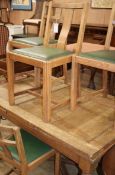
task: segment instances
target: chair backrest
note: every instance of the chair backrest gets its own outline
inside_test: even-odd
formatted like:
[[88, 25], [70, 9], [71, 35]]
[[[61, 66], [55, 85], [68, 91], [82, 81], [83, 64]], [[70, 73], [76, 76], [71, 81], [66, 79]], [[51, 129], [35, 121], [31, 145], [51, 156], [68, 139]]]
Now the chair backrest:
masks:
[[115, 3], [114, 3], [112, 8], [110, 18], [108, 27], [107, 34], [105, 42], [105, 48], [107, 51], [110, 47], [112, 37], [113, 31], [113, 29], [115, 25]]
[[9, 31], [7, 27], [3, 25], [0, 25], [0, 57], [5, 57], [6, 55], [6, 48], [9, 37]]
[[44, 37], [45, 29], [47, 17], [49, 9], [49, 6], [51, 6], [51, 2], [45, 1], [44, 0], [43, 6], [41, 18], [41, 22], [40, 26], [39, 37]]
[[10, 23], [10, 18], [9, 20], [10, 16], [10, 1], [8, 0], [0, 0], [0, 23], [7, 24], [5, 23]]
[[[49, 40], [50, 38], [50, 34], [52, 29], [52, 25], [55, 23], [61, 23], [62, 27], [59, 34], [57, 45], [58, 48], [60, 48], [64, 49], [67, 43], [67, 39], [72, 23], [74, 14], [80, 9], [81, 9], [81, 17], [79, 29], [78, 37], [76, 37], [76, 45], [75, 49], [76, 53], [80, 52], [84, 35], [86, 20], [87, 20], [87, 16], [89, 8], [89, 4], [90, 4], [88, 0], [87, 1], [80, 3], [56, 3], [50, 2], [48, 15], [47, 18], [46, 28], [44, 40], [44, 45], [48, 45]], [[76, 24], [79, 22], [76, 18]]]
[[34, 15], [30, 18], [35, 19], [41, 19], [42, 14], [43, 4], [45, 1], [49, 1], [47, 0], [36, 0], [36, 4], [35, 11]]
[[[9, 163], [19, 169], [21, 169], [21, 165], [22, 164], [26, 165], [25, 164], [27, 163], [25, 154], [24, 149], [24, 148], [20, 132], [20, 129], [17, 127], [13, 126], [13, 127], [0, 124], [0, 157], [5, 161]], [[15, 161], [17, 160], [12, 156], [12, 155], [10, 151], [11, 148], [12, 150], [12, 147], [15, 147], [16, 151], [18, 154], [19, 161]], [[7, 137], [3, 135], [6, 133], [9, 135]], [[22, 162], [21, 163], [20, 165], [20, 163], [18, 162]]]

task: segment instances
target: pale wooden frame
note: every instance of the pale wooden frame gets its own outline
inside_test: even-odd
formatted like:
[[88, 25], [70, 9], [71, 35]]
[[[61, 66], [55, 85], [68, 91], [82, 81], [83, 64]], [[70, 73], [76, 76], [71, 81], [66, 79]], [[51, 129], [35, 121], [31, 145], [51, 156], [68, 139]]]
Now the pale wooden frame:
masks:
[[[44, 61], [26, 56], [21, 55], [11, 52], [9, 52], [7, 57], [8, 77], [8, 87], [9, 101], [10, 105], [14, 105], [15, 103], [15, 95], [19, 95], [19, 93], [17, 94], [15, 94], [14, 89], [14, 61], [20, 61], [24, 63], [32, 65], [38, 68], [42, 68], [43, 70], [43, 119], [45, 122], [49, 122], [51, 119], [51, 73], [53, 68], [61, 65], [65, 65], [68, 63], [72, 62], [72, 59], [74, 54], [68, 55], [70, 56], [65, 56], [58, 58], [56, 58], [51, 61]], [[47, 46], [48, 46], [49, 40], [49, 32], [51, 29], [51, 24], [52, 20], [58, 20], [54, 17], [52, 17], [52, 9], [59, 8], [62, 10], [64, 9], [68, 10], [68, 13], [66, 15], [62, 29], [61, 33], [60, 34], [59, 39], [57, 43], [57, 48], [59, 48], [64, 49], [66, 46], [66, 42], [69, 31], [72, 21], [72, 14], [75, 12], [73, 11], [80, 8], [83, 10], [81, 18], [80, 27], [78, 38], [76, 43], [75, 52], [78, 54], [80, 52], [84, 34], [86, 21], [89, 7], [89, 1], [87, 1], [83, 3], [61, 3], [53, 4], [52, 6], [52, 2], [50, 2], [48, 15], [47, 16], [46, 31], [45, 29], [44, 45]], [[64, 102], [60, 104], [57, 104], [55, 101], [56, 104], [54, 108], [56, 107], [67, 103], [69, 99]]]
[[[45, 27], [47, 12], [47, 11], [49, 3], [45, 1], [43, 4], [43, 8], [42, 12], [41, 21], [39, 35], [38, 37], [44, 37]], [[28, 48], [26, 47], [30, 48], [28, 47], [33, 47], [33, 45], [25, 43], [22, 43], [15, 40], [12, 40], [8, 42], [8, 46], [9, 50], [11, 50], [15, 48]]]
[[[20, 131], [20, 128], [16, 126], [8, 126], [1, 124], [0, 125], [0, 145], [3, 149], [3, 151], [0, 151], [0, 155], [1, 159], [2, 159], [13, 166], [14, 169], [18, 169], [22, 175], [28, 175], [28, 173], [44, 162], [46, 160], [50, 158], [55, 155], [56, 155], [55, 164], [55, 175], [59, 175], [60, 167], [60, 156], [59, 152], [54, 152], [56, 151], [52, 149], [52, 150], [44, 154], [44, 155], [29, 163], [27, 162], [25, 152], [23, 143]], [[15, 160], [12, 155], [8, 148], [8, 146], [13, 146], [17, 149], [19, 157], [19, 161]], [[7, 138], [2, 137], [2, 134], [3, 132], [7, 132], [11, 137], [12, 135], [15, 139], [14, 141], [10, 140]]]
[[[98, 92], [91, 93], [90, 97], [94, 95], [96, 95], [101, 92], [103, 92], [104, 97], [108, 96], [107, 95], [107, 85], [108, 75], [108, 71], [115, 72], [115, 65], [109, 62], [99, 61], [92, 59], [87, 58], [83, 59], [82, 57], [78, 55], [79, 56], [74, 57], [72, 64], [72, 80], [71, 97], [71, 109], [74, 110], [76, 109], [76, 105], [79, 100], [80, 94], [80, 64], [97, 68], [103, 70], [103, 76], [102, 89], [97, 91]], [[114, 28], [113, 22], [115, 19], [115, 2], [114, 4], [111, 13], [109, 22], [107, 34], [105, 43], [104, 48], [105, 50], [109, 50], [110, 48], [110, 44], [113, 31], [113, 26]], [[84, 96], [83, 100], [85, 98]]]

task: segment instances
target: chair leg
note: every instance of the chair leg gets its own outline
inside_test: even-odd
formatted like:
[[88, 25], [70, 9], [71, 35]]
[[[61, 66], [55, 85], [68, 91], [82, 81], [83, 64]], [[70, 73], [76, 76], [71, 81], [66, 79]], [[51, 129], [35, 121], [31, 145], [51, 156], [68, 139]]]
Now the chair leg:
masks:
[[0, 115], [0, 122], [1, 124], [2, 116], [2, 115]]
[[91, 68], [91, 74], [88, 86], [88, 88], [95, 89], [96, 89], [94, 80], [96, 72], [97, 72], [97, 69], [95, 68]]
[[40, 68], [36, 68], [35, 66], [34, 70], [35, 76], [35, 81], [34, 79], [35, 83], [35, 87], [40, 87], [41, 85], [41, 80], [40, 82], [41, 75], [40, 77], [41, 71], [41, 69]]
[[27, 164], [23, 164], [22, 167], [21, 171], [21, 175], [28, 175], [29, 174], [27, 168]]
[[58, 152], [56, 152], [56, 153], [55, 157], [56, 155], [55, 160], [55, 173], [53, 174], [57, 175], [60, 175], [60, 171], [61, 159], [61, 154]]
[[64, 77], [64, 81], [67, 85], [67, 64], [64, 64], [63, 67], [63, 73]]
[[81, 94], [80, 89], [80, 66], [77, 62], [76, 66], [77, 72], [77, 76], [76, 74], [77, 78], [77, 98], [79, 98]]
[[67, 169], [64, 164], [61, 163], [61, 175], [69, 175], [69, 174], [67, 170]]
[[71, 81], [71, 100], [70, 98], [71, 104], [71, 110], [75, 110], [77, 102], [77, 99], [80, 95], [80, 68], [78, 67], [80, 67], [78, 63], [76, 63], [76, 59], [77, 58], [73, 57], [72, 66], [72, 73], [71, 78], [72, 76]]
[[43, 66], [43, 119], [45, 122], [49, 122], [51, 119], [51, 74], [52, 70], [50, 64], [51, 63], [45, 63]]
[[7, 65], [8, 79], [8, 89], [9, 101], [10, 105], [14, 105], [15, 104], [14, 89], [14, 61], [8, 57], [7, 60]]
[[76, 92], [77, 94], [77, 89], [76, 85], [77, 83], [77, 79], [75, 75], [77, 74], [76, 67], [76, 60], [73, 56], [72, 66], [71, 79], [71, 96], [70, 100], [71, 106], [71, 110], [75, 110], [76, 106], [76, 101], [77, 95]]
[[105, 97], [107, 97], [107, 91], [108, 77], [108, 72], [104, 70], [103, 71], [103, 86], [102, 84], [104, 92], [103, 95]]
[[115, 95], [115, 73], [113, 73], [111, 72], [109, 76], [110, 77], [109, 80], [109, 84], [108, 82], [109, 86], [108, 84], [109, 89], [109, 93], [112, 95]]

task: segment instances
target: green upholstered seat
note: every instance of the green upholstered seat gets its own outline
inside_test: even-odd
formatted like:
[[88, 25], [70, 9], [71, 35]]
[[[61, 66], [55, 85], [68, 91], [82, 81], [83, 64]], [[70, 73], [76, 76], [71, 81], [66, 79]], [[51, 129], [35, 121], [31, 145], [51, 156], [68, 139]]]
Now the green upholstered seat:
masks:
[[87, 58], [99, 61], [107, 62], [115, 64], [115, 50], [102, 50], [98, 51], [84, 53], [81, 53], [80, 56], [85, 59], [86, 58]]
[[[32, 162], [34, 160], [43, 155], [52, 149], [52, 148], [37, 138], [27, 132], [23, 130], [21, 130], [21, 134], [25, 150], [26, 158], [28, 163]], [[17, 149], [15, 147], [11, 146], [10, 145], [9, 149], [11, 152], [13, 157], [17, 160], [19, 160], [18, 153], [17, 154]]]
[[41, 60], [46, 61], [51, 60], [55, 58], [57, 58], [63, 56], [68, 56], [72, 54], [73, 54], [73, 52], [57, 48], [50, 48], [42, 46], [37, 46], [30, 48], [16, 49], [12, 51], [12, 52], [26, 56], [27, 56]]
[[[41, 37], [29, 37], [25, 38], [18, 38], [13, 40], [20, 43], [28, 44], [32, 45], [37, 46], [43, 45], [43, 38]], [[54, 44], [57, 43], [57, 40], [51, 39], [50, 42], [50, 44]]]

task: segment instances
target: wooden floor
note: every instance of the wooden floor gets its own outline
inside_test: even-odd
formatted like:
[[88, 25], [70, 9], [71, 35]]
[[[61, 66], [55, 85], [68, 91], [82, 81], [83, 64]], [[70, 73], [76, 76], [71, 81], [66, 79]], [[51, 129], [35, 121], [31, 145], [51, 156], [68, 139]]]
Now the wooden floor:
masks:
[[[115, 104], [114, 97], [110, 96], [104, 99], [102, 95], [98, 95], [89, 100], [90, 99], [85, 99], [81, 102], [80, 102], [78, 106], [74, 112], [71, 111], [69, 105], [57, 109], [53, 111], [51, 123], [44, 123], [42, 120], [42, 115], [41, 100], [39, 100], [32, 95], [26, 94], [16, 97], [16, 106], [9, 106], [8, 102], [7, 91], [7, 84], [2, 84], [0, 87], [0, 106], [5, 109], [6, 109], [16, 115], [20, 116], [20, 120], [25, 120], [29, 124], [34, 126], [42, 130], [48, 134], [58, 139], [63, 141], [65, 144], [69, 145], [74, 149], [75, 149], [78, 154], [82, 154], [89, 159], [93, 161], [98, 157], [104, 154], [105, 151], [115, 143]], [[70, 89], [66, 87], [60, 90], [53, 92], [52, 98], [54, 98], [58, 101], [59, 100], [64, 100], [69, 97]], [[22, 89], [28, 88], [34, 85], [30, 80], [28, 81], [23, 80], [16, 83], [16, 93]], [[62, 82], [58, 81], [53, 81], [53, 90]], [[83, 95], [92, 91], [85, 88], [82, 91], [82, 95]]]
[[[28, 174], [31, 175], [47, 175], [45, 174], [50, 175], [54, 175], [54, 171], [53, 167], [54, 167], [53, 161], [50, 160], [45, 162], [44, 163], [30, 173]], [[1, 161], [0, 162], [0, 175], [6, 175], [9, 171], [10, 173], [11, 167], [11, 166]], [[76, 175], [75, 171], [76, 172], [74, 168], [73, 170], [69, 171], [72, 172], [73, 175]], [[9, 175], [18, 175], [18, 173], [14, 172], [13, 172]]]

